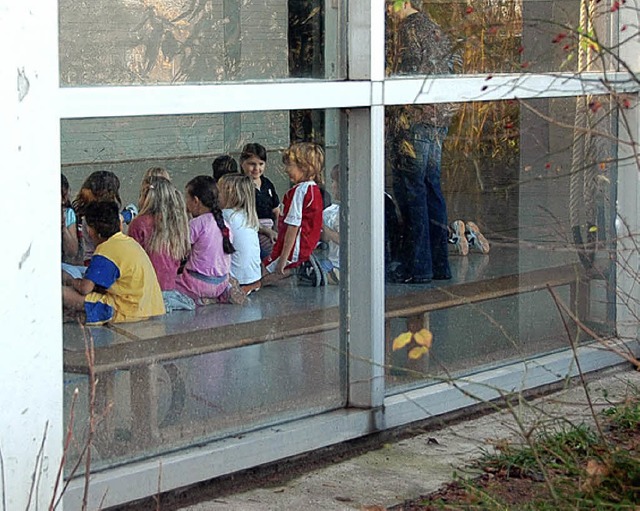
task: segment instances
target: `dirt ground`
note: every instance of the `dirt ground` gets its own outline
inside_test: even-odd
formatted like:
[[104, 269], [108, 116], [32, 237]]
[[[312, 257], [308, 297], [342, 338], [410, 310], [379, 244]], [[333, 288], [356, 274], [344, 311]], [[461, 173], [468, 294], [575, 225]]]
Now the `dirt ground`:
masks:
[[[605, 425], [602, 458], [584, 457], [581, 469], [574, 472], [575, 466], [566, 471], [551, 467], [547, 472], [547, 478], [538, 470], [520, 470], [518, 466], [496, 469], [490, 465], [483, 466], [484, 474], [471, 481], [452, 481], [435, 492], [390, 508], [389, 511], [428, 511], [486, 509], [555, 509], [550, 487], [557, 491], [557, 496], [567, 508], [584, 509], [640, 509], [640, 424], [622, 429]], [[623, 453], [625, 460], [624, 472], [621, 477], [616, 471], [621, 469], [608, 461], [616, 458], [618, 453]], [[623, 491], [598, 491], [607, 485], [607, 478], [615, 478]], [[628, 489], [631, 494], [631, 502], [623, 495]], [[589, 498], [594, 503], [580, 506], [579, 502], [589, 502]], [[570, 499], [576, 499], [575, 506]]]

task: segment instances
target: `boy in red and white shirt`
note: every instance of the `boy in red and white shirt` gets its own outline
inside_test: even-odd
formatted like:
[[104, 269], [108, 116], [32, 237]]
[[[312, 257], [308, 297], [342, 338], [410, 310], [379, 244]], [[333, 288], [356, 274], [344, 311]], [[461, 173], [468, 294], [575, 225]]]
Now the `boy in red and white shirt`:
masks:
[[283, 154], [283, 162], [290, 179], [295, 184], [283, 197], [283, 211], [278, 220], [278, 238], [271, 254], [263, 260], [264, 269], [262, 281], [263, 285], [267, 285], [292, 274], [294, 269], [309, 259], [320, 238], [323, 220], [323, 202], [321, 192], [316, 182], [320, 177], [324, 162], [324, 153], [321, 147], [314, 143], [293, 143]]

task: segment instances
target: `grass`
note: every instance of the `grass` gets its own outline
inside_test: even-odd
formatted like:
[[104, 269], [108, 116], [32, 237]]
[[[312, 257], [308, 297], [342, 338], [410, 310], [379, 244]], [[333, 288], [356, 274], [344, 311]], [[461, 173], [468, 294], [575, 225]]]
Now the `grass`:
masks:
[[598, 418], [601, 427], [596, 429], [583, 424], [566, 426], [537, 432], [521, 443], [505, 442], [496, 445], [495, 452], [486, 454], [472, 467], [481, 471], [481, 476], [471, 480], [457, 477], [455, 481], [433, 494], [403, 505], [403, 511], [470, 510], [508, 511], [640, 510], [640, 392], [635, 388], [634, 396], [621, 403], [605, 409]]

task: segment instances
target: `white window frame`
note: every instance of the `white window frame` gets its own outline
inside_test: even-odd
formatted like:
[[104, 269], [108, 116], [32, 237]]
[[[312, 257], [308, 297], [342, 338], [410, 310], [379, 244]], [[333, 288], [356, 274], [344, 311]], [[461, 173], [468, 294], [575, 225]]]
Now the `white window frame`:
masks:
[[[577, 78], [569, 73], [491, 75], [479, 75], [432, 78], [384, 78], [384, 0], [352, 0], [348, 6], [349, 21], [348, 28], [350, 81], [289, 81], [262, 83], [233, 83], [202, 85], [60, 88], [49, 93], [59, 107], [55, 120], [79, 118], [241, 112], [248, 103], [253, 111], [342, 108], [348, 120], [348, 162], [349, 174], [348, 225], [360, 228], [347, 231], [346, 250], [359, 256], [348, 258], [348, 284], [343, 319], [350, 322], [344, 330], [349, 351], [349, 408], [247, 434], [240, 439], [231, 438], [93, 474], [91, 478], [90, 508], [98, 504], [106, 493], [105, 507], [158, 493], [158, 474], [162, 492], [350, 439], [381, 429], [402, 425], [425, 417], [425, 409], [433, 416], [474, 404], [460, 389], [444, 383], [386, 398], [384, 391], [384, 295], [383, 262], [384, 216], [378, 199], [384, 192], [384, 105], [560, 97], [609, 92], [600, 84], [598, 72]], [[467, 377], [460, 385], [486, 399], [496, 397], [495, 386], [511, 391], [523, 390], [559, 380], [567, 374], [575, 374], [573, 355], [566, 351]], [[640, 207], [637, 171], [619, 174], [619, 211], [636, 221], [631, 227], [637, 232]], [[582, 370], [593, 370], [614, 364], [618, 360], [609, 353], [587, 347], [580, 348]], [[82, 494], [83, 479], [72, 480], [64, 501], [70, 510], [78, 507]], [[639, 92], [622, 73], [614, 74], [618, 89]], [[620, 286], [637, 295], [637, 290], [621, 276]], [[371, 246], [366, 258], [357, 248]], [[48, 369], [61, 377], [61, 368]], [[47, 289], [55, 293], [54, 285], [50, 282]], [[52, 313], [57, 303], [45, 309]], [[634, 118], [637, 136], [638, 114]]]

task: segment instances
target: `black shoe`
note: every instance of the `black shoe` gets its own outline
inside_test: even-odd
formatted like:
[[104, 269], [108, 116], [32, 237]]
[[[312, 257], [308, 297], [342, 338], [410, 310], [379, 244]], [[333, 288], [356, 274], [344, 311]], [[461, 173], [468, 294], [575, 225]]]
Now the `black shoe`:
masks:
[[310, 285], [313, 287], [318, 287], [327, 285], [327, 276], [325, 272], [315, 256], [312, 253], [308, 261], [304, 262], [300, 267], [299, 272], [299, 282]]
[[316, 287], [319, 285], [319, 276], [317, 270], [314, 266], [310, 261], [306, 261], [299, 267], [299, 282]]
[[438, 275], [434, 274], [433, 279], [434, 280], [449, 280], [452, 278], [451, 274], [445, 275]]
[[413, 284], [426, 284], [431, 282], [431, 278], [416, 277], [408, 275], [399, 269], [396, 270], [387, 274], [387, 280], [392, 283]]
[[402, 283], [407, 284], [427, 284], [431, 282], [433, 280], [430, 278], [419, 277], [415, 277], [411, 276], [413, 277], [409, 277], [402, 282]]
[[402, 268], [398, 267], [393, 270], [386, 272], [386, 280], [391, 283], [402, 283], [409, 277], [400, 269]]

